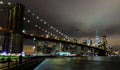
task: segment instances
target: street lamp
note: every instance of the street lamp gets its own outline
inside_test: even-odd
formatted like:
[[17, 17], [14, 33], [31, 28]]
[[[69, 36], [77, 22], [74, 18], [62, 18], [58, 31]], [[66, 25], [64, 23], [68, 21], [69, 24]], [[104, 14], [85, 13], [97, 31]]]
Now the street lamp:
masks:
[[0, 27], [0, 31], [4, 30], [3, 29], [3, 27]]
[[3, 1], [0, 1], [0, 4], [3, 4]]
[[11, 5], [10, 1], [9, 3], [8, 1], [8, 5]]

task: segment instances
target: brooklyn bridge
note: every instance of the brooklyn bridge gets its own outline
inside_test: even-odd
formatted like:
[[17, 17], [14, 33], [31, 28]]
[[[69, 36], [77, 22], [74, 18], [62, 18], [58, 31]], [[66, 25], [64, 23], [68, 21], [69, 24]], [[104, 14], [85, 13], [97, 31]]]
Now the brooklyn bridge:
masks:
[[[32, 51], [33, 49], [33, 53], [28, 55], [32, 55], [33, 54], [35, 56], [31, 56], [33, 60], [38, 57], [38, 58], [42, 58], [46, 56], [83, 56], [108, 56], [115, 55], [114, 50], [113, 50], [107, 46], [107, 43], [106, 36], [103, 36], [103, 41], [98, 45], [87, 44], [87, 42], [80, 43], [75, 39], [70, 37], [59, 30], [53, 26], [52, 26], [39, 16], [38, 16], [30, 10], [28, 9], [23, 5], [19, 3], [15, 3], [7, 2], [0, 1], [0, 33], [2, 41], [1, 57], [6, 54], [9, 54], [11, 57], [11, 54], [18, 54], [22, 55], [23, 54], [24, 42], [29, 43], [26, 41], [32, 41], [33, 46]], [[2, 54], [3, 53], [5, 54]]]

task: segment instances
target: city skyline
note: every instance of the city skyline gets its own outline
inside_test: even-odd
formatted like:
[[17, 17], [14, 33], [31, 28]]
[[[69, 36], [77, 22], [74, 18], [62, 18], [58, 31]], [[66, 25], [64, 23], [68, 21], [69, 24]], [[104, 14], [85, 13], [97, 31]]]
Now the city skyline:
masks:
[[22, 3], [24, 5], [29, 9], [38, 14], [38, 16], [40, 16], [46, 20], [48, 24], [52, 25], [59, 30], [67, 35], [71, 37], [76, 38], [81, 41], [85, 38], [91, 37], [93, 40], [95, 37], [95, 31], [98, 30], [99, 34], [99, 36], [106, 35], [107, 37], [108, 42], [115, 48], [120, 49], [120, 42], [119, 44], [120, 38], [119, 34], [120, 35], [119, 29], [120, 25], [120, 11], [119, 9], [120, 5], [120, 1], [118, 0], [96, 0], [98, 1], [94, 0], [73, 0], [75, 1], [69, 0], [62, 1], [58, 0], [51, 0], [53, 1], [45, 0], [47, 1], [41, 0], [35, 0], [37, 1], [29, 0], [30, 1], [25, 0], [21, 1], [22, 0], [8, 0], [6, 1]]
[[120, 61], [120, 42], [119, 44], [120, 38], [120, 34], [119, 30], [120, 22], [120, 8], [119, 10], [120, 4], [120, 0], [4, 0], [0, 0], [0, 69], [7, 69], [24, 70], [28, 69], [39, 70], [79, 70], [94, 70], [98, 69], [103, 70], [107, 69], [111, 70], [115, 70], [119, 69]]

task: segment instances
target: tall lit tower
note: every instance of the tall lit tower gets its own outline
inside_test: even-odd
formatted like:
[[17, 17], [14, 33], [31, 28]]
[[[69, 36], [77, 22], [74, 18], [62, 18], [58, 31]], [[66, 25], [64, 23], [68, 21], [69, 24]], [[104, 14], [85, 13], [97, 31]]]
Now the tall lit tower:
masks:
[[95, 46], [98, 47], [99, 41], [98, 31], [96, 30], [95, 42]]

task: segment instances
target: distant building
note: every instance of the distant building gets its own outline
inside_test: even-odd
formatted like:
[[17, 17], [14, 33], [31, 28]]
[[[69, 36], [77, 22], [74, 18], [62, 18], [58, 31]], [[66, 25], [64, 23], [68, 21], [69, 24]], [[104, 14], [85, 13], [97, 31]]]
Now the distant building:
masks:
[[112, 45], [110, 44], [109, 43], [109, 47], [108, 47], [111, 52], [113, 49]]
[[98, 47], [99, 43], [99, 38], [98, 31], [96, 31], [95, 42], [95, 46]]
[[102, 36], [102, 45], [105, 50], [108, 49], [108, 43], [106, 37], [106, 35]]
[[92, 45], [92, 40], [89, 38], [87, 41], [87, 45], [90, 46]]
[[87, 40], [83, 40], [82, 44], [83, 43], [85, 45], [87, 45]]

